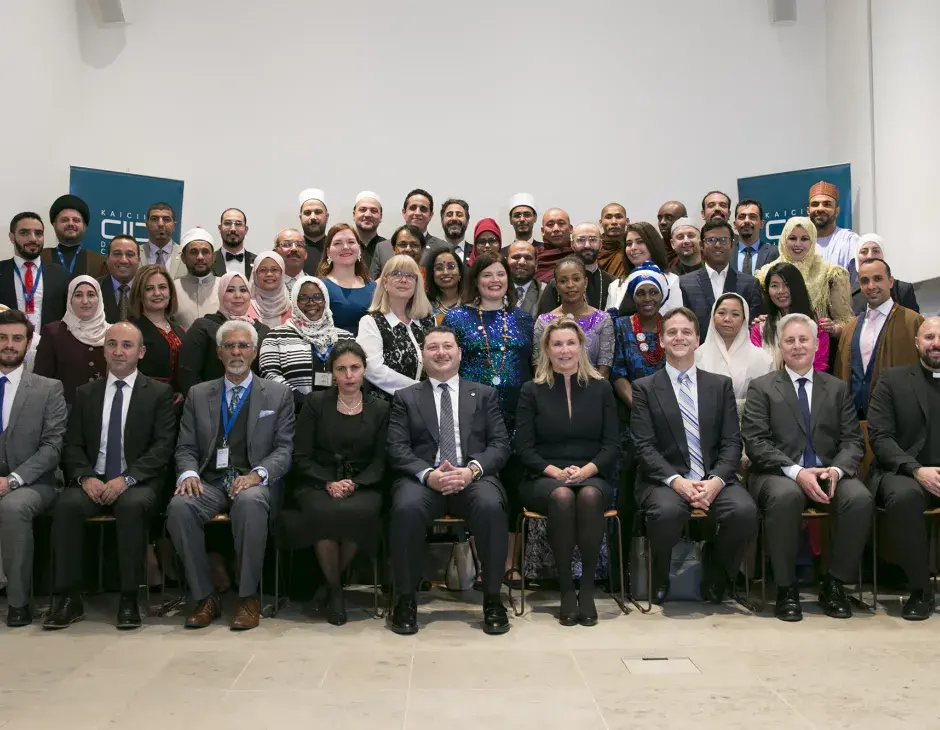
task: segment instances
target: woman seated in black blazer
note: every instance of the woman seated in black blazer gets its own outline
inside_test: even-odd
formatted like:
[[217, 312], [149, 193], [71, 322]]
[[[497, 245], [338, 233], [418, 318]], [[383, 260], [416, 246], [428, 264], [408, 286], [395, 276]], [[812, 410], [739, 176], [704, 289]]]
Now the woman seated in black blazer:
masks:
[[332, 373], [334, 387], [307, 395], [296, 423], [294, 449], [295, 499], [301, 511], [306, 540], [313, 543], [329, 590], [327, 617], [331, 624], [339, 626], [347, 622], [340, 578], [342, 572], [360, 548], [371, 555], [375, 555], [377, 538], [381, 533], [382, 484], [390, 406], [387, 402], [364, 394], [362, 386], [366, 365], [366, 353], [354, 340], [339, 340], [333, 347], [328, 362], [328, 371]]
[[[527, 478], [520, 487], [523, 505], [548, 516], [548, 535], [558, 573], [561, 594], [560, 623], [566, 626], [578, 624], [591, 627], [597, 623], [597, 613], [593, 598], [593, 582], [605, 527], [604, 513], [612, 498], [612, 490], [604, 477], [615, 468], [619, 428], [616, 404], [611, 386], [590, 363], [585, 347], [585, 334], [573, 319], [558, 318], [548, 324], [542, 336], [534, 379], [522, 385], [516, 416], [516, 451], [527, 471]], [[575, 596], [571, 565], [575, 544], [580, 548], [583, 568], [579, 595]]]

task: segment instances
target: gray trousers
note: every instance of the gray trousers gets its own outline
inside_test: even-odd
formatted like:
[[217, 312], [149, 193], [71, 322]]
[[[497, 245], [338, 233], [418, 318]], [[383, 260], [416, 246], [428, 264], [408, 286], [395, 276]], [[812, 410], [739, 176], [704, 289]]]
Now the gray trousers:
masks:
[[8, 582], [7, 589], [8, 606], [20, 608], [29, 604], [34, 552], [33, 522], [34, 518], [45, 512], [55, 501], [58, 491], [54, 486], [42, 484], [31, 484], [9, 492], [0, 499], [0, 552]]
[[260, 485], [241, 491], [232, 501], [221, 487], [203, 482], [203, 494], [196, 497], [177, 495], [172, 498], [167, 509], [167, 525], [174, 545], [183, 560], [191, 597], [197, 601], [203, 600], [213, 592], [209, 563], [205, 546], [204, 525], [215, 516], [226, 512], [230, 515], [236, 552], [240, 563], [239, 586], [239, 597], [250, 597], [257, 593], [262, 571], [267, 538], [270, 507], [269, 487]]
[[776, 584], [781, 588], [794, 585], [800, 526], [803, 510], [811, 504], [817, 510], [830, 512], [835, 522], [829, 565], [829, 575], [844, 583], [855, 582], [860, 561], [871, 530], [874, 501], [870, 490], [857, 478], [846, 477], [838, 482], [835, 495], [828, 506], [811, 502], [797, 483], [785, 476], [760, 476], [759, 492], [756, 496], [760, 508], [764, 515], [764, 526], [770, 559]]

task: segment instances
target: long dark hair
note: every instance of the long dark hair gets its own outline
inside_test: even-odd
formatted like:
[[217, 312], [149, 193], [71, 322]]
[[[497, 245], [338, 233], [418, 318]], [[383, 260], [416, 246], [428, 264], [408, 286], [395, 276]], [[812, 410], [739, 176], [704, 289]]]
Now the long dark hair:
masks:
[[427, 292], [429, 300], [432, 302], [439, 300], [443, 293], [434, 279], [434, 267], [437, 260], [442, 254], [450, 254], [456, 262], [458, 275], [457, 289], [459, 296], [463, 288], [466, 272], [466, 268], [459, 255], [458, 255], [448, 247], [440, 247], [432, 250], [427, 266]]
[[764, 310], [767, 314], [762, 333], [763, 341], [771, 345], [775, 343], [777, 324], [783, 313], [770, 297], [769, 290], [772, 277], [777, 276], [781, 278], [789, 289], [791, 302], [788, 314], [799, 313], [810, 317], [813, 321], [817, 320], [805, 282], [801, 273], [793, 264], [786, 262], [778, 262], [771, 267], [765, 276], [762, 294], [763, 298]]
[[[625, 234], [634, 233], [638, 235], [649, 251], [651, 261], [659, 267], [661, 271], [665, 274], [668, 268], [665, 246], [662, 236], [656, 227], [647, 222], [638, 222], [627, 225]], [[624, 248], [622, 255], [624, 270], [624, 279], [631, 273], [635, 267], [630, 261]]]

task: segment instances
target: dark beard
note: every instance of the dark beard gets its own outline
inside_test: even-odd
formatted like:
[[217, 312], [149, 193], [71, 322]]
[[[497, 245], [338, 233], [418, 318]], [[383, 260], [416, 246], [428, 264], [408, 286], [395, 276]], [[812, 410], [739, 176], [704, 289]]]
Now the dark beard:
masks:
[[932, 360], [929, 354], [921, 354], [920, 359], [922, 366], [929, 370], [934, 371], [940, 371], [940, 357]]

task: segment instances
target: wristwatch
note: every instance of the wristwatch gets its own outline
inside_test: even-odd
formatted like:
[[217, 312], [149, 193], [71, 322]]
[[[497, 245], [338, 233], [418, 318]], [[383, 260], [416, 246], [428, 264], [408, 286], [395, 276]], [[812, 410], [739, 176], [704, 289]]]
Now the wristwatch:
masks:
[[8, 477], [8, 486], [10, 490], [15, 490], [22, 486], [20, 482], [14, 477]]
[[477, 481], [482, 477], [483, 473], [481, 467], [475, 463], [471, 463], [468, 467], [472, 474], [472, 481]]

